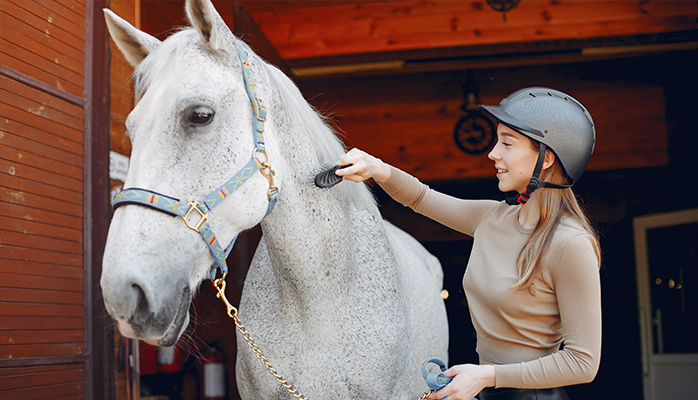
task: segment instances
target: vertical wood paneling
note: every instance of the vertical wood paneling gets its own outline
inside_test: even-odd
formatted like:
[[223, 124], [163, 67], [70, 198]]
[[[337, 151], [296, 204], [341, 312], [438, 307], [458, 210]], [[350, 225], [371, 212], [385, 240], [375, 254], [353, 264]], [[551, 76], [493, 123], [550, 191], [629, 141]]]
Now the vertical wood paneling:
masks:
[[62, 364], [60, 360], [83, 356], [88, 352], [85, 342], [83, 213], [84, 201], [83, 162], [84, 121], [85, 3], [70, 1], [43, 1], [0, 0], [0, 64], [3, 72], [0, 76], [0, 399], [84, 398], [86, 385], [84, 363]]

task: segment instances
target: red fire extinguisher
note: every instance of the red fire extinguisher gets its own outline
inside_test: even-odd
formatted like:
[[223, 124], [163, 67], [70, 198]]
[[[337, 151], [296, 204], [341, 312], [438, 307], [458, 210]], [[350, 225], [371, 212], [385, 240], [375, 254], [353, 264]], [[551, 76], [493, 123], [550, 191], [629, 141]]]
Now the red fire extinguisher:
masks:
[[210, 352], [201, 360], [202, 366], [202, 378], [201, 380], [202, 396], [204, 400], [221, 400], [225, 398], [226, 392], [225, 366], [221, 354]]

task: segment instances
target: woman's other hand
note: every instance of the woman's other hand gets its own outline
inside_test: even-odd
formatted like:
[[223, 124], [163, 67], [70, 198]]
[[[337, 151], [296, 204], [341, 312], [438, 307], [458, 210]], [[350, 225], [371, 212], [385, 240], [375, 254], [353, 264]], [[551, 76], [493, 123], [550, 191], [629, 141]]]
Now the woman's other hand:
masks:
[[463, 364], [454, 366], [443, 373], [448, 377], [453, 377], [452, 381], [442, 389], [429, 395], [426, 399], [437, 400], [448, 396], [448, 400], [472, 400], [483, 388], [495, 386], [495, 373], [494, 366], [488, 365]]
[[337, 170], [336, 174], [346, 180], [357, 182], [361, 182], [372, 178], [378, 182], [385, 182], [390, 176], [390, 166], [377, 158], [356, 148], [354, 148], [340, 158], [337, 165], [345, 165], [352, 164], [354, 165]]

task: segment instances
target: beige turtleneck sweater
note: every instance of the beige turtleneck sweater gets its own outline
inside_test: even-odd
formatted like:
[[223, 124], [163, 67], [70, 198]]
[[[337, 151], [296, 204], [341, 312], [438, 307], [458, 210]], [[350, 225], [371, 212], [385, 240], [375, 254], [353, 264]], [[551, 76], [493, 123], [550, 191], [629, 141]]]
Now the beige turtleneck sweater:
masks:
[[[473, 248], [463, 279], [463, 284], [473, 324], [477, 334], [477, 349], [481, 364], [495, 364], [496, 387], [531, 388], [549, 388], [590, 382], [595, 376], [599, 365], [601, 346], [601, 309], [599, 267], [594, 250], [593, 238], [581, 227], [565, 220], [559, 225], [539, 267], [539, 275], [531, 289], [510, 290], [511, 286], [518, 282], [515, 259], [532, 231], [519, 225], [517, 216], [520, 206], [509, 206], [505, 203], [489, 200], [462, 200], [435, 191], [401, 170], [391, 167], [391, 177], [380, 185], [395, 200], [440, 223], [474, 238]], [[564, 340], [564, 349], [559, 349]]]

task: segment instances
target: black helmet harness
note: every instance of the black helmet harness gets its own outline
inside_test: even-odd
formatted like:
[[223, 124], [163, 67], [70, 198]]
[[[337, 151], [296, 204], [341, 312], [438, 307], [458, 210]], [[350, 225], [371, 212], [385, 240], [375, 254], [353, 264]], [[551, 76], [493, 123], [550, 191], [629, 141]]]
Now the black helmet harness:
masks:
[[573, 187], [574, 181], [567, 185], [556, 184], [551, 182], [541, 181], [539, 179], [541, 173], [547, 147], [544, 143], [539, 143], [540, 147], [539, 153], [535, 168], [532, 177], [523, 193], [519, 193], [515, 191], [507, 192], [505, 200], [508, 205], [526, 204], [533, 192], [540, 188], [544, 188], [563, 189]]
[[[572, 187], [582, 174], [590, 159], [595, 143], [595, 130], [592, 118], [588, 112], [577, 100], [557, 90], [539, 87], [532, 87], [519, 90], [509, 95], [496, 106], [479, 105], [481, 109], [494, 118], [496, 122], [501, 123], [539, 144], [539, 154], [533, 174], [523, 193], [512, 191], [506, 194], [506, 203], [510, 205], [526, 204], [535, 190], [542, 188], [563, 189]], [[554, 152], [568, 179], [569, 184], [565, 185], [540, 180], [545, 154], [548, 149]]]

